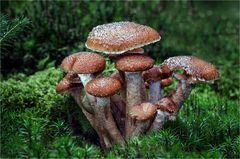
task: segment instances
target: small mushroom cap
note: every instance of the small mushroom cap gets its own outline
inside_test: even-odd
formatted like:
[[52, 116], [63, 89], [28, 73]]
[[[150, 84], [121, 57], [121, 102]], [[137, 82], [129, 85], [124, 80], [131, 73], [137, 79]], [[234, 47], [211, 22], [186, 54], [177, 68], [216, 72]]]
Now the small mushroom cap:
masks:
[[148, 83], [152, 81], [156, 81], [161, 80], [161, 79], [170, 77], [171, 73], [171, 70], [166, 66], [168, 65], [163, 65], [159, 66], [155, 66], [152, 68], [148, 70], [143, 72], [142, 77], [143, 75], [143, 80]]
[[94, 51], [103, 52], [107, 54], [121, 54], [129, 50], [131, 50], [159, 41], [161, 38], [157, 31], [153, 29], [150, 27], [134, 23], [135, 22], [129, 22], [125, 21], [127, 22], [117, 22], [106, 24], [100, 25], [96, 27], [94, 27], [87, 38], [86, 47]]
[[166, 97], [164, 98], [163, 98], [155, 104], [157, 108], [163, 111], [171, 113], [176, 113], [179, 109], [176, 105], [170, 98]]
[[164, 78], [166, 79], [162, 79], [160, 82], [161, 87], [163, 88], [168, 86], [172, 84], [173, 82], [172, 78]]
[[56, 87], [56, 92], [60, 93], [63, 92], [76, 88], [81, 88], [82, 86], [82, 85], [79, 81], [79, 83], [72, 82], [75, 80], [75, 75], [77, 74], [69, 73], [58, 83], [58, 85]]
[[115, 64], [115, 66], [118, 70], [126, 72], [135, 72], [147, 70], [153, 67], [154, 61], [153, 59], [147, 56], [141, 55], [124, 55], [126, 56], [122, 56], [120, 59], [119, 58]]
[[115, 94], [121, 89], [121, 85], [120, 81], [114, 78], [108, 77], [103, 77], [99, 78], [96, 78], [88, 82], [85, 88], [86, 88], [86, 91], [90, 94], [97, 97], [106, 97], [111, 96]]
[[172, 57], [164, 61], [164, 62], [170, 69], [172, 71], [176, 70], [181, 69], [185, 70], [186, 74], [192, 78], [192, 82], [196, 83], [199, 82], [206, 82], [218, 79], [219, 77], [219, 73], [215, 66], [203, 60], [196, 57], [190, 56], [175, 56], [177, 57]]
[[143, 103], [139, 105], [137, 105], [131, 108], [129, 113], [131, 118], [141, 121], [143, 121], [153, 118], [156, 113], [157, 107], [151, 103], [145, 102], [147, 103]]
[[106, 60], [105, 62], [105, 60], [101, 55], [93, 53], [84, 53], [86, 54], [81, 54], [78, 56], [76, 58], [75, 62], [72, 67], [72, 71], [75, 73], [80, 74], [92, 74], [98, 72], [99, 72], [105, 69]]
[[75, 62], [77, 58], [76, 57], [84, 53], [89, 53], [87, 52], [77, 52], [79, 53], [75, 53], [68, 56], [64, 58], [60, 66], [65, 72], [67, 72], [72, 71], [72, 67]]

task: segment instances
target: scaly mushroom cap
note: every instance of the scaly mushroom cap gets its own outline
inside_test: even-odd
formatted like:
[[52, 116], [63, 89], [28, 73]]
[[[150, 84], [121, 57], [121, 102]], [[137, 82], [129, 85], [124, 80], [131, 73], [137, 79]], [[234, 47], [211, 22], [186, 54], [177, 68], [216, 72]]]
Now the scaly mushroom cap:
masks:
[[143, 103], [139, 105], [135, 106], [131, 108], [129, 113], [131, 118], [141, 121], [143, 121], [153, 118], [156, 112], [157, 108], [156, 106], [151, 103], [145, 102], [147, 103]]
[[115, 64], [115, 66], [118, 70], [126, 72], [135, 72], [147, 70], [153, 67], [154, 61], [153, 59], [147, 56], [141, 55], [124, 55], [126, 56], [122, 56], [120, 59], [119, 58]]
[[64, 58], [60, 66], [65, 72], [67, 72], [72, 71], [72, 67], [75, 62], [77, 58], [76, 57], [82, 54], [87, 53], [89, 52], [78, 52], [80, 53], [75, 53], [68, 56]]
[[92, 50], [109, 54], [121, 54], [129, 50], [131, 50], [159, 41], [161, 38], [157, 31], [147, 26], [142, 25], [134, 23], [135, 22], [115, 22], [113, 23], [105, 24], [94, 27], [87, 38], [86, 47]]
[[179, 109], [176, 105], [170, 98], [166, 97], [164, 98], [163, 98], [155, 104], [157, 108], [163, 111], [171, 113], [176, 113]]
[[105, 69], [105, 64], [106, 64], [105, 60], [101, 55], [93, 53], [84, 53], [86, 54], [81, 54], [77, 56], [75, 62], [72, 67], [72, 71], [75, 73], [80, 74], [92, 74], [98, 72], [99, 72]]
[[166, 66], [168, 65], [162, 65], [160, 66], [156, 66], [148, 70], [143, 72], [142, 77], [143, 75], [143, 80], [148, 83], [152, 81], [156, 81], [161, 80], [161, 79], [170, 77], [171, 73], [171, 70]]
[[203, 60], [196, 57], [190, 56], [175, 56], [177, 57], [172, 57], [164, 61], [164, 65], [165, 63], [169, 68], [172, 71], [176, 70], [181, 69], [185, 70], [186, 74], [192, 77], [191, 82], [195, 83], [200, 82], [206, 82], [218, 79], [219, 77], [219, 73], [215, 66]]
[[79, 83], [75, 83], [74, 81], [75, 79], [75, 75], [77, 74], [69, 73], [58, 83], [58, 85], [56, 87], [56, 92], [60, 93], [63, 92], [70, 90], [75, 88], [82, 87], [82, 85], [79, 81]]
[[117, 93], [121, 88], [121, 83], [117, 79], [109, 77], [102, 77], [100, 78], [96, 78], [88, 82], [86, 86], [86, 91], [90, 94], [97, 97], [106, 97], [111, 96]]

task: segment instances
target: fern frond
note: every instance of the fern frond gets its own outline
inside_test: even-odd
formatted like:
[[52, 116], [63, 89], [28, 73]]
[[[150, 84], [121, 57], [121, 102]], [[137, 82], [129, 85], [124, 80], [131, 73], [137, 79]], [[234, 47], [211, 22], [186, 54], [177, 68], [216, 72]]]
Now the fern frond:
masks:
[[19, 37], [23, 32], [29, 25], [30, 23], [29, 19], [25, 18], [18, 18], [11, 20], [9, 20], [7, 16], [1, 14], [0, 17], [0, 48], [3, 49], [6, 47], [12, 46], [13, 44]]

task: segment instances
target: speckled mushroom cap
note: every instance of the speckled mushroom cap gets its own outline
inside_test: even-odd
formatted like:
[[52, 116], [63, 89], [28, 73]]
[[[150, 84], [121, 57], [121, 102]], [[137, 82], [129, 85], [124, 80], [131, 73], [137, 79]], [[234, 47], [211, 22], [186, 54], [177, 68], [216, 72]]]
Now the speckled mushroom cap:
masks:
[[143, 121], [153, 118], [157, 110], [157, 107], [151, 103], [145, 102], [147, 103], [143, 103], [139, 105], [135, 106], [131, 108], [129, 113], [131, 118], [141, 121]]
[[64, 58], [60, 66], [65, 72], [67, 72], [72, 71], [72, 67], [75, 62], [77, 58], [77, 56], [82, 55], [80, 54], [89, 53], [87, 52], [77, 52], [79, 53], [75, 53], [68, 56]]
[[168, 66], [170, 70], [174, 71], [175, 70], [181, 69], [185, 70], [186, 74], [192, 77], [192, 82], [206, 82], [218, 79], [219, 77], [219, 73], [215, 66], [203, 60], [193, 56], [175, 56], [177, 57], [172, 57], [164, 61], [164, 63]]
[[131, 50], [159, 41], [161, 38], [157, 31], [153, 29], [150, 27], [126, 21], [127, 22], [117, 22], [101, 25], [94, 27], [87, 38], [86, 47], [94, 51], [103, 52], [109, 54], [121, 54], [129, 50]]
[[118, 70], [126, 72], [135, 72], [147, 70], [153, 67], [154, 61], [153, 59], [147, 56], [141, 55], [125, 55], [116, 61], [115, 66]]
[[86, 88], [86, 91], [90, 94], [97, 97], [106, 97], [111, 96], [118, 92], [119, 91], [121, 87], [121, 83], [117, 79], [109, 77], [103, 77], [99, 78], [96, 78], [88, 82], [85, 88]]
[[76, 88], [82, 87], [82, 85], [79, 81], [79, 83], [73, 82], [71, 82], [75, 80], [75, 75], [77, 74], [69, 73], [58, 83], [58, 85], [56, 87], [56, 92], [60, 93], [63, 92]]
[[105, 64], [106, 64], [105, 60], [101, 55], [94, 53], [85, 53], [77, 56], [75, 61], [72, 67], [72, 71], [75, 73], [80, 74], [90, 74], [95, 73], [101, 71], [105, 69]]

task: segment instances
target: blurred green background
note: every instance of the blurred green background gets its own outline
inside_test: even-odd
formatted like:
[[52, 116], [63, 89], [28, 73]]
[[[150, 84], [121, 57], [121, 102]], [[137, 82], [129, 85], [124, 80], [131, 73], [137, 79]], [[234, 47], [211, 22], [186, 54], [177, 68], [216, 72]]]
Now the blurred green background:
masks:
[[[113, 158], [117, 157], [146, 158], [160, 157], [169, 158], [181, 157], [198, 158], [239, 158], [240, 151], [239, 122], [240, 71], [239, 66], [240, 62], [239, 53], [239, 24], [240, 20], [239, 1], [149, 1], [143, 0], [141, 1], [1, 1], [1, 26], [0, 30], [1, 68], [0, 98], [1, 106], [1, 157], [16, 158], [22, 157], [27, 158], [35, 157], [40, 158], [55, 157], [59, 158], [80, 157], [104, 157]], [[186, 102], [176, 122], [168, 122], [161, 131], [132, 139], [126, 149], [116, 146], [106, 153], [100, 150], [96, 134], [69, 95], [65, 94], [56, 94], [55, 89], [56, 84], [62, 77], [62, 72], [58, 67], [64, 57], [76, 52], [87, 50], [84, 44], [89, 32], [97, 25], [117, 21], [132, 21], [150, 26], [158, 31], [162, 38], [160, 42], [144, 47], [147, 53], [155, 59], [159, 65], [167, 57], [179, 55], [194, 55], [212, 63], [217, 66], [221, 73], [221, 78], [212, 85], [198, 85], [193, 91], [190, 97]], [[109, 65], [104, 73], [109, 74], [114, 70], [113, 65], [109, 61]]]

